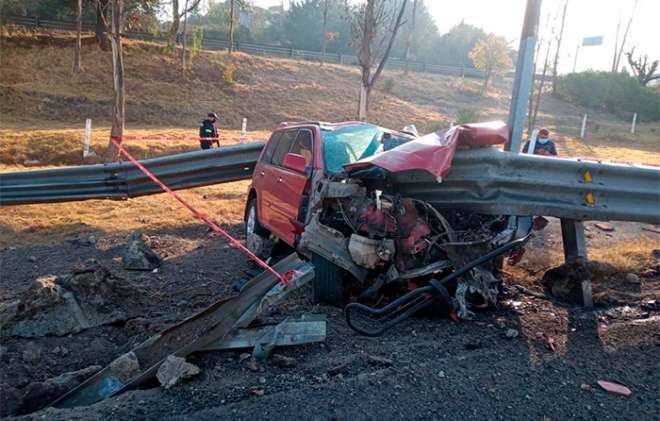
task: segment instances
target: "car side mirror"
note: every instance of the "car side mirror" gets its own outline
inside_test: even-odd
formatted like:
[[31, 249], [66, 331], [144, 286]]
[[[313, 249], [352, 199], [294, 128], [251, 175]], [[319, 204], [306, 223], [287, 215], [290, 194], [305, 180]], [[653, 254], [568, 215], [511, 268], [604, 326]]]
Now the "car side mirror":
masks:
[[306, 171], [307, 163], [305, 159], [302, 155], [291, 153], [287, 153], [282, 164], [284, 168], [301, 173], [305, 173]]

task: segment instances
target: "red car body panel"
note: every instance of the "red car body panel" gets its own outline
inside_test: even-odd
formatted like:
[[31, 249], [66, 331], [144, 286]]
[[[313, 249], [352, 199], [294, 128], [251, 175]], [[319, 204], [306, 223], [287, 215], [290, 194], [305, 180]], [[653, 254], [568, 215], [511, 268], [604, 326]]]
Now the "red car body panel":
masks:
[[390, 172], [399, 172], [415, 170], [428, 172], [438, 179], [444, 178], [448, 175], [455, 152], [457, 148], [464, 148], [481, 147], [498, 144], [502, 144], [508, 142], [508, 129], [505, 123], [499, 122], [471, 124], [457, 126], [421, 137], [388, 151], [345, 166], [345, 170], [353, 170], [375, 166], [382, 168]]

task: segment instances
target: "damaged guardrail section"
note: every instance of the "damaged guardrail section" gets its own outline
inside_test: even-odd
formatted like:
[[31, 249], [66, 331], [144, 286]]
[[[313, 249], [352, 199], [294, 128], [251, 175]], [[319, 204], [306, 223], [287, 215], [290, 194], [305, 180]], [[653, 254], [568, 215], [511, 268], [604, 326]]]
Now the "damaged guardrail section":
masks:
[[[441, 208], [462, 208], [474, 212], [499, 215], [540, 215], [581, 220], [621, 220], [660, 224], [660, 168], [649, 166], [609, 163], [588, 160], [555, 158], [503, 152], [492, 147], [457, 151], [448, 177], [440, 183], [425, 173], [398, 173], [393, 178], [399, 191], [407, 196], [430, 202]], [[122, 163], [0, 174], [0, 205], [10, 205], [107, 198], [122, 199], [161, 192], [160, 188], [130, 163]], [[173, 189], [182, 189], [250, 178], [264, 142], [166, 156], [142, 161], [146, 167]]]
[[[0, 205], [11, 205], [85, 200], [90, 199], [123, 199], [162, 192], [162, 190], [130, 162], [115, 163], [0, 174]], [[185, 153], [144, 160], [143, 164], [173, 189], [182, 189], [250, 178], [264, 142], [230, 146], [210, 150]]]
[[425, 174], [416, 173], [398, 174], [395, 179], [398, 190], [410, 197], [430, 202], [440, 208], [463, 209], [484, 214], [525, 215], [539, 215], [582, 220], [622, 220], [658, 224], [660, 220], [660, 168], [640, 165], [608, 163], [578, 159], [569, 159], [510, 153], [491, 148], [483, 148], [457, 151], [448, 177], [440, 183]]

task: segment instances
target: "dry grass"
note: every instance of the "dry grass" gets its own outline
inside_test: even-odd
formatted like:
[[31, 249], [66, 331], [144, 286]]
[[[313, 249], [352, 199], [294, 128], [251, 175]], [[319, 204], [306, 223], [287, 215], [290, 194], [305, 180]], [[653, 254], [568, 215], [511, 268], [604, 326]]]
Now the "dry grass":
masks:
[[[83, 202], [29, 205], [0, 208], [0, 247], [19, 246], [33, 244], [55, 243], [84, 235], [92, 235], [122, 234], [137, 230], [150, 230], [176, 227], [197, 221], [189, 212], [167, 194], [163, 194], [124, 201], [92, 200]], [[183, 191], [179, 193], [196, 208], [221, 224], [233, 225], [242, 223], [248, 181], [242, 181], [215, 186], [203, 187]]]
[[[49, 122], [39, 122], [39, 129], [33, 127], [28, 130], [24, 129], [0, 129], [0, 170], [9, 171], [5, 166], [30, 165], [74, 165], [98, 163], [103, 162], [104, 152], [107, 148], [110, 131], [109, 127], [94, 128], [92, 132], [92, 141], [89, 149], [96, 154], [83, 161], [82, 156], [83, 140], [83, 129], [55, 128], [49, 128]], [[126, 140], [125, 145], [127, 150], [137, 158], [141, 159], [182, 152], [199, 150], [199, 141], [194, 140]], [[128, 129], [126, 134], [133, 135], [140, 135], [197, 136], [197, 128], [153, 128]], [[226, 131], [222, 130], [221, 135], [221, 145], [229, 145], [241, 142], [239, 131], [232, 130]], [[270, 135], [270, 131], [247, 132], [246, 141], [266, 140]]]

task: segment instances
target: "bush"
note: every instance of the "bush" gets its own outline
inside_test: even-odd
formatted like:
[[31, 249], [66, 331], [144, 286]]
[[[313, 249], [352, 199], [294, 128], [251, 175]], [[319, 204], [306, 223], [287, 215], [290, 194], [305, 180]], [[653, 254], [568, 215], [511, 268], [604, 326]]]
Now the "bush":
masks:
[[660, 93], [656, 92], [649, 88], [642, 87], [635, 78], [625, 73], [619, 73], [588, 71], [586, 72], [568, 74], [559, 78], [557, 86], [557, 96], [569, 102], [590, 108], [607, 111], [626, 119], [630, 118], [634, 112], [638, 113], [638, 121], [660, 121]]
[[392, 93], [394, 86], [394, 81], [392, 78], [388, 78], [383, 81], [383, 86], [382, 88], [384, 92], [388, 93]]
[[236, 82], [235, 77], [236, 72], [237, 68], [236, 67], [233, 63], [230, 63], [224, 66], [223, 67], [222, 74], [222, 78], [224, 82], [228, 85], [232, 85]]
[[458, 109], [456, 124], [477, 123], [480, 119], [480, 115], [478, 111], [474, 109]]
[[202, 48], [203, 38], [203, 28], [200, 26], [196, 26], [193, 31], [192, 35], [192, 39], [191, 56], [193, 57], [199, 54]]

